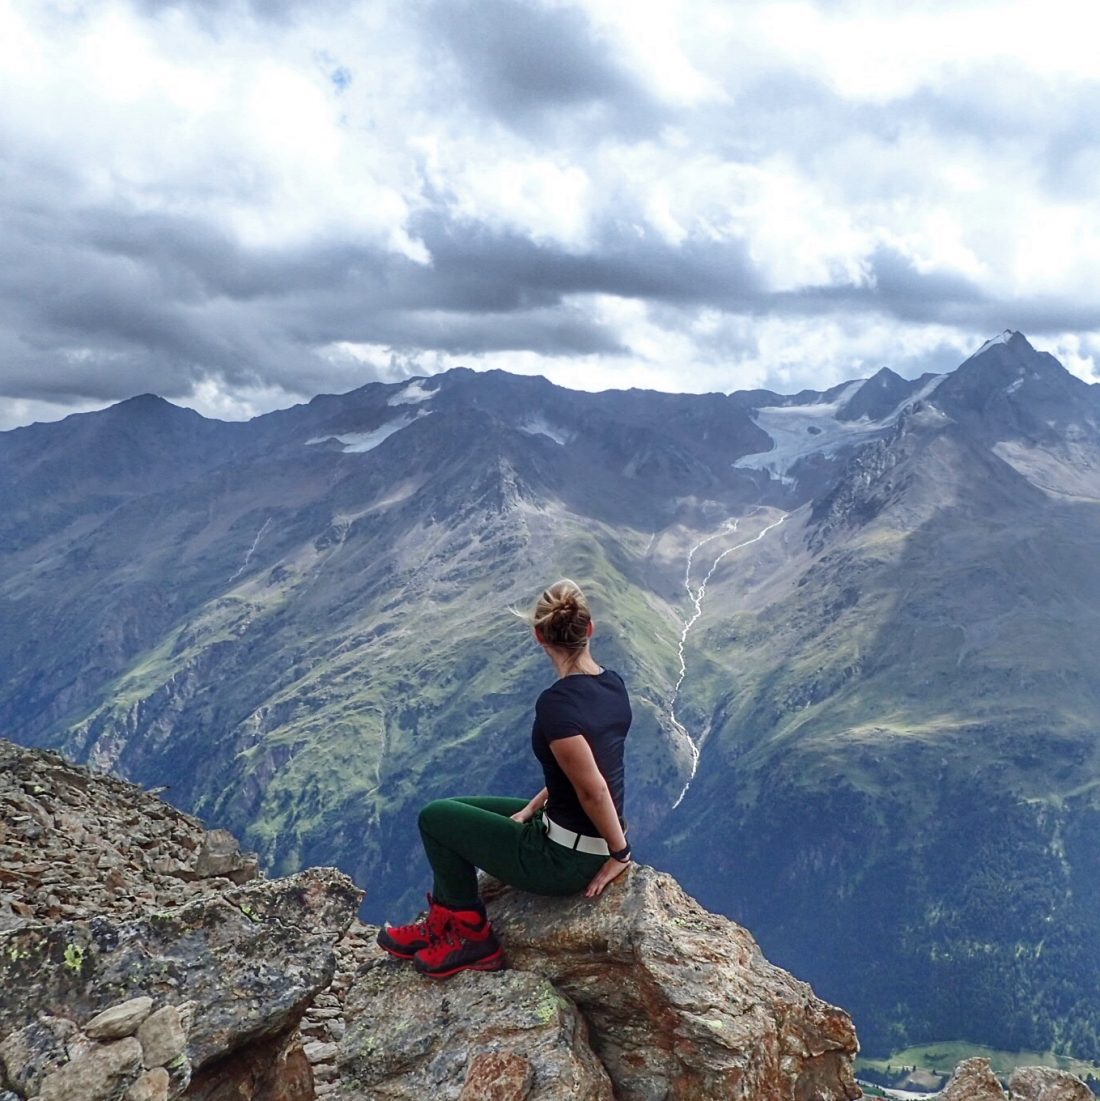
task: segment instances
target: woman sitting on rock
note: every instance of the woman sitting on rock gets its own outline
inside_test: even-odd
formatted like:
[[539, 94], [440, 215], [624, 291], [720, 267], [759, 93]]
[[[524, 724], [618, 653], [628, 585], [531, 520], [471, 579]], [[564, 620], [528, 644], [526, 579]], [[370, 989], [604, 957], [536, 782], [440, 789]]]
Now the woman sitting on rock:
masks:
[[418, 972], [444, 979], [464, 969], [495, 970], [505, 966], [503, 955], [477, 891], [477, 868], [519, 889], [546, 895], [569, 895], [583, 890], [592, 899], [628, 867], [632, 857], [623, 828], [624, 746], [632, 716], [626, 688], [619, 674], [599, 667], [588, 649], [594, 626], [585, 597], [577, 585], [566, 578], [544, 591], [530, 618], [535, 638], [553, 662], [559, 679], [537, 698], [531, 746], [544, 771], [545, 787], [529, 801], [507, 797], [480, 796], [435, 800], [421, 810], [418, 829], [435, 878], [427, 912], [409, 926], [385, 926], [378, 934], [378, 944], [397, 958], [412, 959]]

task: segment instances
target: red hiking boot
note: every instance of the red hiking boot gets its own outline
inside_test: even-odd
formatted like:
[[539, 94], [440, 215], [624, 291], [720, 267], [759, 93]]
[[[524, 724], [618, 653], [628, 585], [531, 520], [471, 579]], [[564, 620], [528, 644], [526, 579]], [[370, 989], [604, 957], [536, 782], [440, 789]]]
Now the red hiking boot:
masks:
[[449, 912], [449, 919], [441, 936], [428, 946], [417, 951], [413, 958], [414, 966], [418, 972], [432, 978], [443, 979], [467, 969], [490, 971], [503, 969], [506, 965], [502, 950], [483, 908]]
[[427, 948], [442, 936], [444, 930], [452, 915], [452, 911], [434, 900], [430, 892], [427, 896], [428, 910], [420, 914], [414, 922], [400, 926], [392, 926], [387, 923], [379, 932], [376, 939], [379, 946], [397, 958], [408, 960], [412, 959], [417, 951]]

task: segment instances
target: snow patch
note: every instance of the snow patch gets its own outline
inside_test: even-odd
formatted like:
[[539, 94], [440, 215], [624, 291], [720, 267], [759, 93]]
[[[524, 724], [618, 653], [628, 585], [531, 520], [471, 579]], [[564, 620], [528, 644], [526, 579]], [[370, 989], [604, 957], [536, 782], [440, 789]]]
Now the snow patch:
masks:
[[365, 453], [377, 447], [388, 438], [422, 417], [430, 414], [429, 410], [420, 410], [413, 414], [406, 414], [367, 432], [355, 432], [316, 437], [306, 440], [306, 446], [327, 442], [334, 439], [343, 444], [342, 451], [346, 453]]
[[529, 418], [514, 427], [528, 435], [539, 435], [546, 436], [560, 445], [564, 446], [570, 443], [575, 438], [574, 434], [551, 424], [544, 417], [539, 416]]
[[439, 391], [425, 389], [424, 384], [427, 380], [416, 378], [395, 394], [388, 399], [387, 404], [391, 406], [398, 406], [414, 404], [429, 400], [437, 395]]
[[885, 418], [883, 423], [892, 422], [908, 407], [922, 401], [931, 395], [944, 380], [947, 375], [937, 375], [928, 381], [920, 390], [906, 398], [903, 402]]
[[1000, 334], [988, 340], [974, 353], [967, 360], [977, 357], [992, 347], [999, 344], [1007, 344], [1011, 338], [1015, 335], [1013, 331], [1007, 329]]
[[789, 472], [795, 464], [813, 455], [831, 456], [840, 448], [867, 442], [894, 424], [904, 409], [929, 396], [946, 376], [936, 376], [884, 417], [874, 422], [865, 416], [853, 421], [839, 421], [835, 417], [865, 382], [859, 379], [845, 388], [834, 401], [807, 405], [762, 407], [753, 414], [754, 422], [772, 438], [773, 446], [770, 450], [743, 456], [734, 462], [734, 467], [761, 470], [787, 485], [796, 482]]
[[879, 430], [879, 425], [864, 421], [844, 422], [836, 420], [836, 415], [864, 383], [862, 379], [853, 383], [840, 394], [836, 401], [806, 405], [761, 407], [753, 415], [754, 422], [771, 437], [773, 445], [770, 450], [743, 456], [735, 461], [734, 467], [763, 470], [787, 485], [796, 480], [787, 473], [796, 463], [814, 454], [830, 454], [838, 448]]
[[1024, 380], [1023, 376], [1011, 384], [1004, 390], [1005, 394], [1011, 394], [1017, 392], [1023, 384]]

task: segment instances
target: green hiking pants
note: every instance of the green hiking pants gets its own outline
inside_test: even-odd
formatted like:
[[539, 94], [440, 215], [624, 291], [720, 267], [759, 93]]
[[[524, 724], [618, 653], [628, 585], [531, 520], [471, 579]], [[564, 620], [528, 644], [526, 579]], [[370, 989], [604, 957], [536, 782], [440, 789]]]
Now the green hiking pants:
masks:
[[528, 805], [523, 798], [476, 796], [435, 800], [422, 809], [418, 821], [424, 848], [434, 873], [433, 896], [443, 904], [464, 909], [478, 903], [476, 869], [480, 868], [503, 882], [529, 892], [547, 895], [566, 895], [582, 891], [606, 861], [607, 857], [573, 851], [551, 840], [544, 830], [541, 811], [523, 825], [509, 817]]

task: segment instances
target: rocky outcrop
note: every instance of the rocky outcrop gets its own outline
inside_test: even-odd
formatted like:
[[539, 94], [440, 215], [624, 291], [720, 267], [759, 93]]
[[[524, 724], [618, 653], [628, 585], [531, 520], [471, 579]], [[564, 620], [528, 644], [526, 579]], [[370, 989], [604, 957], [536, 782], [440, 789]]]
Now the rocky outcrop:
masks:
[[808, 986], [767, 961], [748, 932], [725, 918], [709, 913], [686, 895], [669, 875], [638, 865], [595, 902], [580, 895], [550, 900], [492, 884], [484, 894], [512, 965], [542, 975], [575, 1002], [589, 1023], [594, 1048], [624, 1101], [646, 1101], [653, 1097], [763, 1101], [786, 1099], [844, 1101], [861, 1095], [852, 1075], [852, 1059], [859, 1047], [849, 1015], [818, 1000]]
[[256, 883], [195, 899], [181, 907], [125, 923], [102, 916], [87, 921], [32, 925], [0, 935], [0, 1031], [11, 1031], [28, 1024], [28, 1010], [85, 1022], [116, 1002], [143, 996], [160, 1004], [194, 1002], [195, 1013], [187, 1044], [192, 1064], [198, 1068], [251, 1040], [276, 1034], [299, 1018], [315, 994], [329, 985], [335, 969], [333, 945], [345, 931], [361, 895], [342, 874], [330, 869], [311, 869], [286, 879]]
[[1016, 1069], [1010, 1077], [1008, 1085], [1012, 1101], [1094, 1101], [1093, 1094], [1085, 1082], [1068, 1072], [1048, 1067], [1022, 1067]]
[[0, 1101], [335, 1101], [439, 1099], [445, 1101], [847, 1101], [858, 1096], [851, 1067], [857, 1044], [848, 1015], [816, 999], [809, 987], [767, 962], [746, 930], [701, 908], [668, 876], [638, 865], [597, 899], [535, 897], [486, 881], [485, 895], [513, 968], [499, 973], [463, 973], [439, 984], [377, 949], [374, 930], [352, 918], [362, 893], [335, 869], [310, 869], [281, 880], [264, 880], [230, 835], [203, 826], [134, 786], [76, 768], [55, 757], [0, 743], [0, 801], [4, 811], [0, 858]]
[[949, 1083], [938, 1097], [938, 1101], [1093, 1101], [1092, 1093], [1083, 1081], [1068, 1072], [1048, 1067], [1022, 1067], [1014, 1070], [1009, 1080], [1007, 1093], [992, 1069], [988, 1059], [976, 1057], [964, 1061], [957, 1066]]
[[497, 973], [465, 972], [442, 984], [417, 976], [408, 965], [393, 959], [371, 960], [351, 989], [345, 1007], [348, 1027], [338, 1053], [339, 1084], [333, 1096], [341, 1101], [357, 1101], [364, 1096], [383, 1101], [417, 1101], [429, 1097], [443, 1101], [472, 1101], [493, 1098], [510, 1101], [613, 1101], [612, 1082], [587, 1043], [587, 1025], [574, 1004], [543, 978], [531, 972], [514, 970]]
[[999, 1080], [993, 1072], [988, 1059], [976, 1057], [961, 1062], [956, 1068], [952, 1077], [943, 1091], [938, 1095], [941, 1101], [1005, 1101], [1006, 1096]]
[[347, 929], [363, 895], [335, 869], [310, 869], [283, 880], [265, 881], [225, 831], [210, 832], [136, 787], [71, 766], [55, 755], [34, 753], [0, 742], [0, 798], [4, 834], [0, 842], [0, 993], [0, 1088], [45, 1101], [167, 1101], [171, 1098], [313, 1100], [313, 1080], [297, 1025], [314, 998], [330, 985], [336, 965], [334, 947]]
[[697, 1101], [842, 1101], [860, 1096], [850, 1068], [858, 1044], [848, 1015], [818, 1000], [807, 986], [766, 961], [747, 931], [702, 909], [666, 875], [638, 865], [597, 899], [535, 897], [486, 880], [483, 892], [513, 969], [493, 974], [463, 973], [444, 983], [429, 981], [373, 946], [372, 930], [363, 929], [353, 958], [343, 963], [355, 972], [342, 1005], [342, 1038], [336, 1046], [333, 1097], [339, 1101], [368, 1097], [397, 1101], [417, 1101], [426, 1096], [454, 1101], [493, 1097], [503, 1101], [590, 1099]]
[[409, 1101], [427, 1096], [458, 1101], [489, 1097], [505, 1101], [591, 1099], [713, 1101], [839, 1101], [860, 1096], [850, 1068], [858, 1044], [848, 1015], [818, 1000], [809, 988], [765, 960], [747, 931], [702, 909], [666, 875], [638, 865], [594, 902], [582, 897], [554, 899], [529, 895], [486, 880], [482, 890], [513, 969], [495, 974], [464, 973], [442, 984], [419, 977], [409, 966], [388, 957], [373, 945], [373, 930], [361, 929], [353, 955], [342, 960], [350, 974], [336, 1049], [332, 1096], [339, 1101], [357, 1101], [361, 1097]]
[[119, 919], [160, 911], [203, 895], [226, 883], [244, 884], [259, 875], [256, 856], [240, 853], [236, 840], [224, 830], [205, 831], [201, 823], [131, 783], [73, 766], [56, 754], [31, 750], [0, 740], [0, 932], [34, 922], [87, 919], [105, 913]]

